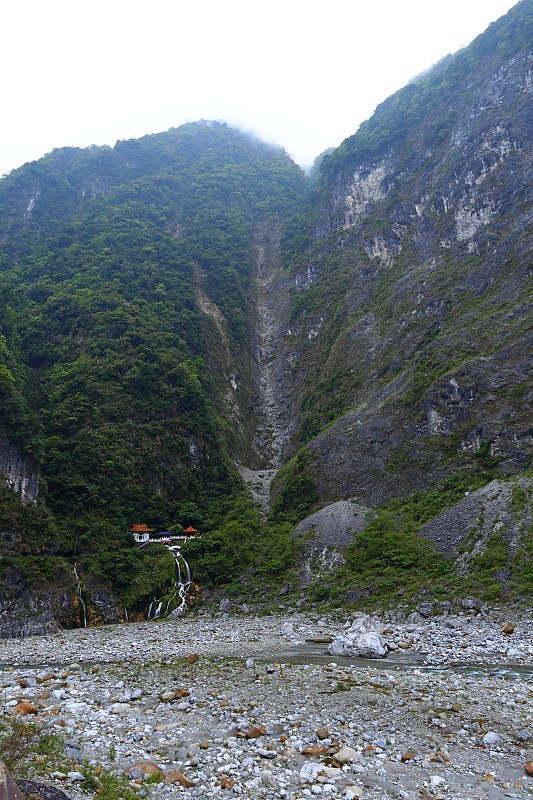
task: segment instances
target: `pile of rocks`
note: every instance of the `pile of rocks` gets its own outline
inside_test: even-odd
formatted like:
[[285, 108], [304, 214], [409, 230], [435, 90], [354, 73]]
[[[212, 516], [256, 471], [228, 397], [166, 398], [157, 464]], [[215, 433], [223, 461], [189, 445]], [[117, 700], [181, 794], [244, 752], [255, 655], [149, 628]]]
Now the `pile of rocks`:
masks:
[[[188, 616], [179, 620], [150, 622], [82, 629], [22, 639], [1, 640], [1, 660], [5, 663], [68, 663], [74, 661], [83, 661], [143, 663], [149, 660], [176, 658], [195, 651], [200, 655], [224, 655], [247, 658], [281, 656], [288, 646], [300, 644], [318, 632], [338, 641], [330, 654], [377, 658], [398, 650], [416, 652], [430, 664], [443, 664], [458, 660], [462, 663], [528, 663], [533, 661], [533, 642], [530, 616], [525, 612], [492, 609], [490, 613], [468, 607], [455, 614], [450, 614], [447, 603], [444, 610], [436, 604], [423, 604], [407, 618], [391, 614], [385, 616], [353, 614], [343, 624], [336, 619], [293, 611], [290, 615], [274, 614], [259, 617], [231, 615], [221, 612], [208, 616]], [[357, 648], [355, 644], [359, 634], [378, 634], [364, 638], [375, 643], [374, 653]]]

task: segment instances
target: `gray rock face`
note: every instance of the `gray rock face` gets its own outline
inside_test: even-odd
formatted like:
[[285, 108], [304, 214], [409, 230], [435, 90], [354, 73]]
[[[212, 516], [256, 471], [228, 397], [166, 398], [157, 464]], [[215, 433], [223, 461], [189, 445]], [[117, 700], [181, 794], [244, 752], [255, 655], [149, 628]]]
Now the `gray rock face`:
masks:
[[344, 548], [352, 542], [356, 533], [360, 533], [364, 528], [371, 509], [351, 500], [337, 502], [329, 505], [309, 516], [299, 523], [296, 529], [297, 533], [310, 534], [306, 542], [307, 549], [319, 550], [325, 547], [335, 547]]
[[102, 624], [114, 624], [120, 621], [115, 599], [109, 587], [102, 584], [92, 576], [87, 576], [86, 583], [87, 598], [89, 603], [88, 611], [89, 615], [89, 620], [91, 625]]
[[249, 348], [246, 353], [240, 352], [233, 369], [239, 376], [226, 391], [226, 399], [231, 411], [230, 416], [238, 434], [231, 444], [238, 461], [238, 468], [254, 499], [263, 512], [269, 511], [270, 489], [273, 478], [289, 452], [291, 439], [298, 424], [298, 405], [293, 394], [294, 388], [292, 378], [293, 354], [289, 351], [286, 336], [288, 325], [291, 282], [287, 280], [280, 257], [280, 223], [260, 227], [257, 232], [253, 275], [253, 318]]
[[[510, 417], [508, 405], [494, 400], [497, 385], [519, 389], [522, 380], [533, 382], [531, 360], [524, 354], [533, 351], [533, 338], [528, 337], [511, 349], [504, 348], [489, 359], [477, 359], [429, 387], [420, 410], [429, 409], [423, 421], [416, 421], [400, 399], [407, 389], [408, 378], [407, 374], [390, 385], [382, 394], [381, 403], [347, 413], [308, 446], [316, 456], [313, 462], [313, 477], [324, 501], [340, 493], [372, 506], [380, 505], [394, 497], [430, 488], [448, 476], [452, 462], [465, 465], [485, 446], [490, 457], [500, 458], [512, 473], [527, 467], [533, 447], [533, 435], [528, 424], [526, 406], [520, 405], [515, 415]], [[448, 439], [460, 430], [465, 431], [452, 458], [448, 449]], [[462, 395], [455, 401], [452, 397], [455, 383], [462, 387]]]
[[430, 618], [433, 614], [434, 608], [433, 603], [429, 602], [425, 602], [418, 605], [417, 612], [424, 618]]
[[[57, 576], [56, 582], [46, 585], [32, 586], [17, 567], [10, 565], [5, 570], [3, 583], [0, 587], [0, 639], [21, 638], [52, 633], [80, 626], [81, 622], [75, 589], [70, 575]], [[118, 621], [118, 614], [110, 589], [90, 578], [87, 584], [88, 594], [88, 622], [92, 624], [113, 623]]]
[[[516, 552], [520, 542], [522, 530], [530, 528], [533, 517], [533, 478], [520, 477], [509, 481], [494, 481], [481, 489], [465, 497], [452, 507], [444, 511], [420, 529], [419, 535], [429, 539], [438, 550], [449, 555], [457, 552], [464, 543], [469, 545], [467, 551], [461, 558], [461, 564], [466, 568], [471, 557], [485, 549], [489, 537], [493, 534], [501, 535], [509, 547], [512, 553]], [[463, 608], [479, 610], [483, 604], [480, 600], [464, 598]], [[513, 500], [518, 494], [524, 499], [519, 510]]]
[[[308, 259], [315, 267], [313, 291], [301, 295], [291, 330], [300, 330], [301, 369], [314, 387], [321, 380], [341, 391], [346, 398], [334, 422], [324, 414], [327, 427], [309, 444], [314, 482], [323, 504], [348, 496], [372, 508], [398, 496], [434, 487], [453, 472], [470, 468], [484, 459], [498, 459], [501, 476], [519, 473], [530, 464], [533, 440], [530, 416], [533, 342], [527, 320], [532, 316], [528, 294], [532, 214], [529, 199], [533, 182], [530, 53], [525, 50], [503, 58], [478, 57], [475, 73], [466, 69], [446, 95], [436, 88], [431, 115], [405, 130], [391, 110], [418, 97], [416, 82], [385, 103], [391, 115], [377, 113], [371, 124], [378, 131], [397, 121], [398, 129], [389, 147], [369, 153], [359, 131], [325, 165], [326, 179], [317, 216], [315, 247]], [[325, 319], [319, 331], [310, 341], [306, 324], [320, 315]]]
[[28, 456], [23, 455], [19, 448], [5, 437], [0, 437], [0, 477], [3, 477], [7, 486], [20, 495], [23, 502], [36, 502], [39, 492], [39, 469], [36, 463]]
[[411, 624], [417, 625], [425, 622], [425, 617], [418, 610], [409, 614], [406, 621]]
[[304, 544], [304, 551], [301, 564], [300, 575], [300, 580], [303, 586], [307, 586], [313, 579], [342, 565], [344, 561], [341, 551], [353, 541], [355, 535], [361, 532], [365, 526], [370, 509], [352, 501], [348, 500], [331, 504], [304, 519], [296, 528], [296, 534], [301, 536]]

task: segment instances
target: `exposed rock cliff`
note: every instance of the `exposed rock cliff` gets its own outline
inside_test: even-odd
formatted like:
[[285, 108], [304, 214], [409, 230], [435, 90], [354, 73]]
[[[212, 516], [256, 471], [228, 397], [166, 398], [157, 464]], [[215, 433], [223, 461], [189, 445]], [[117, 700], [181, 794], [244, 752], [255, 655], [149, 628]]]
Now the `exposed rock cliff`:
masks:
[[[50, 575], [48, 580], [29, 577], [14, 563], [9, 563], [2, 568], [2, 580], [0, 584], [0, 638], [19, 638], [56, 632], [65, 628], [83, 627], [85, 622], [89, 625], [118, 622], [119, 618], [114, 598], [110, 588], [93, 578], [89, 578], [85, 598], [87, 604], [86, 613], [81, 609], [72, 570], [58, 566], [54, 575]], [[41, 574], [40, 569], [36, 566], [36, 574]]]
[[456, 555], [461, 551], [465, 551], [458, 559], [465, 570], [475, 554], [484, 552], [491, 537], [497, 536], [506, 542], [511, 557], [515, 556], [522, 541], [532, 531], [533, 511], [533, 478], [523, 477], [508, 481], [493, 481], [483, 488], [466, 496], [451, 508], [441, 513], [420, 529], [419, 534], [432, 542], [437, 549], [449, 555]]
[[342, 550], [352, 542], [357, 533], [361, 532], [364, 528], [371, 509], [351, 501], [340, 501], [327, 506], [304, 519], [297, 526], [294, 533], [302, 539], [303, 549], [299, 571], [301, 584], [305, 586], [344, 563]]
[[7, 486], [19, 495], [24, 502], [36, 502], [39, 492], [39, 468], [35, 461], [22, 453], [18, 447], [12, 443], [5, 437], [0, 437], [0, 475], [4, 480]]
[[301, 435], [312, 455], [311, 470], [322, 503], [351, 496], [374, 507], [393, 497], [436, 485], [453, 470], [471, 469], [490, 458], [502, 475], [520, 472], [530, 464], [533, 448], [530, 408], [533, 398], [531, 374], [532, 187], [533, 179], [532, 53], [529, 40], [520, 33], [527, 22], [527, 4], [520, 4], [468, 48], [453, 56], [385, 102], [367, 124], [324, 161], [324, 175], [316, 211], [315, 240], [306, 257], [314, 272], [313, 285], [298, 292], [291, 325], [300, 338], [300, 369], [305, 377]]

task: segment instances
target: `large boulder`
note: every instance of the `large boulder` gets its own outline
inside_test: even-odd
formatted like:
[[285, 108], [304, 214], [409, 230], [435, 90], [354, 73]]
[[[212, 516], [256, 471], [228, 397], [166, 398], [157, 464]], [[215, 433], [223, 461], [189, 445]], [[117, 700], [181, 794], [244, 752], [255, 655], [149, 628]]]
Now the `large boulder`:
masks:
[[371, 659], [383, 658], [387, 655], [388, 646], [376, 623], [368, 615], [361, 614], [356, 617], [349, 629], [338, 635], [328, 647], [328, 652], [332, 655], [357, 657]]

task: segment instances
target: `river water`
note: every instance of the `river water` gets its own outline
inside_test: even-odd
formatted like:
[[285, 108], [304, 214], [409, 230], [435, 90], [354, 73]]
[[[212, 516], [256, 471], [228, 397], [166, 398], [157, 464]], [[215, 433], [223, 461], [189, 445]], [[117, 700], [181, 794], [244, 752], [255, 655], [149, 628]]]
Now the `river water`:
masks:
[[[306, 643], [294, 645], [278, 655], [276, 660], [283, 663], [302, 664], [319, 664], [330, 663], [339, 666], [347, 665], [352, 666], [377, 668], [386, 671], [410, 671], [417, 670], [424, 673], [434, 673], [438, 674], [447, 673], [491, 675], [518, 680], [533, 679], [533, 664], [500, 664], [496, 665], [468, 664], [458, 662], [442, 665], [428, 663], [424, 654], [411, 652], [397, 651], [391, 652], [385, 659], [365, 659], [353, 657], [331, 655], [327, 650], [327, 644]], [[255, 660], [273, 661], [270, 659], [264, 659], [256, 658]]]

